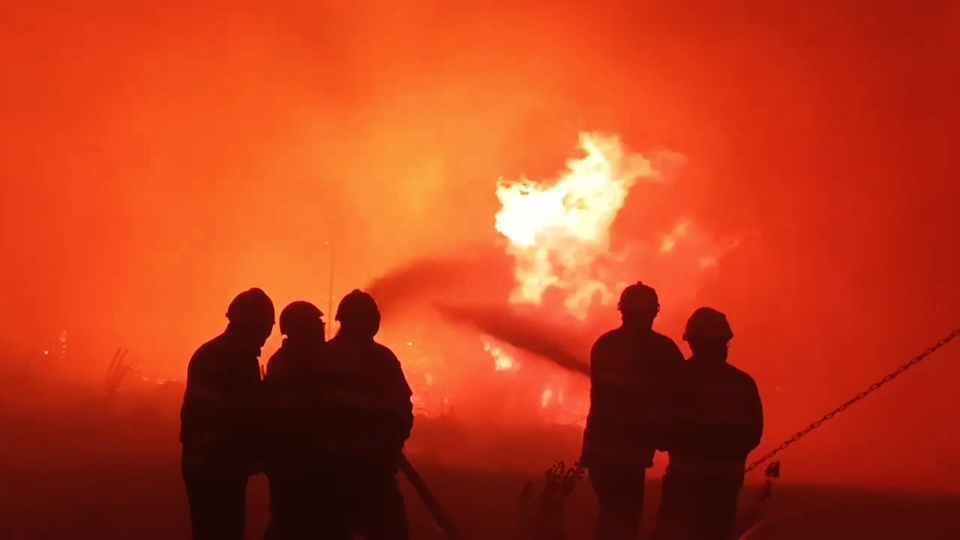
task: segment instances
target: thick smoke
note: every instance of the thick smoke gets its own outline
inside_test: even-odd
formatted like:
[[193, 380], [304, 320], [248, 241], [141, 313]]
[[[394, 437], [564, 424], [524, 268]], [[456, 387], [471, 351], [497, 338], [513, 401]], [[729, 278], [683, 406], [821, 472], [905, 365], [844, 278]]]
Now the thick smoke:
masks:
[[446, 319], [454, 323], [469, 325], [487, 335], [516, 348], [545, 359], [568, 371], [589, 375], [589, 365], [569, 352], [575, 340], [563, 330], [539, 322], [536, 318], [523, 316], [516, 311], [506, 306], [490, 306], [476, 307], [443, 305], [437, 304], [436, 308]]
[[497, 246], [475, 246], [465, 248], [462, 255], [439, 255], [414, 260], [375, 279], [366, 289], [376, 300], [384, 312], [392, 312], [406, 308], [428, 305], [434, 302], [457, 305], [467, 302], [495, 298], [507, 299], [513, 286], [513, 262]]
[[508, 304], [509, 293], [514, 286], [513, 261], [496, 246], [481, 246], [468, 250], [463, 256], [440, 256], [418, 259], [391, 271], [372, 282], [365, 290], [375, 297], [383, 312], [390, 312], [425, 308], [436, 312], [446, 321], [459, 326], [468, 327], [506, 344], [547, 360], [568, 371], [585, 374], [589, 371], [587, 364], [569, 351], [580, 349], [585, 340], [580, 337], [582, 327], [575, 330], [558, 325], [544, 323], [544, 310], [540, 307], [522, 311]]

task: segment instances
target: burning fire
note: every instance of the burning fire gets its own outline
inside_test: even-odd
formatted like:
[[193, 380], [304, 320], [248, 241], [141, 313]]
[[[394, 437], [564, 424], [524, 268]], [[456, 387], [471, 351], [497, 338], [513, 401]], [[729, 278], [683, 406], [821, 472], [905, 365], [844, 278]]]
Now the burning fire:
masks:
[[[623, 280], [614, 279], [616, 272], [604, 272], [604, 262], [608, 263], [614, 258], [610, 253], [610, 230], [630, 191], [638, 182], [657, 182], [663, 179], [664, 160], [654, 161], [638, 153], [628, 153], [617, 136], [581, 132], [579, 147], [585, 154], [583, 158], [569, 160], [556, 181], [539, 183], [523, 178], [518, 181], [499, 180], [495, 191], [503, 207], [496, 216], [495, 229], [508, 240], [507, 251], [515, 260], [516, 287], [510, 297], [512, 303], [541, 305], [548, 289], [562, 293], [564, 308], [571, 315], [583, 321], [595, 300], [607, 305], [614, 300], [619, 289], [637, 278], [625, 275]], [[715, 266], [719, 255], [736, 244], [717, 245], [697, 231], [692, 220], [684, 218], [662, 236], [659, 248], [635, 250], [641, 254], [635, 265], [644, 268], [644, 279], [654, 281], [661, 276], [670, 281], [684, 281], [684, 288], [689, 290], [689, 280], [703, 269]], [[668, 269], [661, 263], [672, 258]], [[620, 258], [635, 254], [621, 253]]]
[[553, 397], [553, 391], [550, 387], [546, 387], [543, 392], [541, 399], [541, 408], [547, 408], [550, 404]]
[[[591, 325], [600, 320], [587, 320], [596, 305], [613, 303], [623, 285], [640, 279], [652, 283], [671, 305], [682, 305], [697, 292], [691, 285], [734, 244], [721, 245], [698, 230], [693, 219], [685, 217], [664, 224], [658, 235], [645, 235], [648, 240], [619, 243], [617, 253], [611, 253], [611, 229], [631, 190], [639, 184], [665, 181], [665, 162], [627, 151], [618, 137], [581, 133], [579, 143], [582, 157], [568, 160], [556, 179], [547, 182], [497, 180], [496, 193], [502, 206], [496, 216], [495, 229], [504, 237], [507, 253], [514, 259], [515, 285], [509, 299], [510, 303], [540, 306], [539, 315], [562, 313]], [[579, 374], [567, 372], [544, 363], [528, 361], [522, 348], [515, 348], [488, 335], [466, 347], [470, 354], [482, 346], [487, 355], [481, 368], [511, 397], [498, 404], [514, 422], [526, 420], [531, 412], [544, 421], [554, 424], [582, 425], [589, 405], [589, 383]], [[449, 373], [427, 354], [423, 359], [404, 366], [424, 375], [415, 385], [416, 410], [419, 415], [442, 415], [458, 397], [448, 400], [445, 388], [450, 384]], [[468, 392], [479, 386], [464, 376]], [[409, 348], [415, 342], [403, 337]]]
[[596, 294], [605, 302], [613, 296], [610, 285], [595, 277], [592, 271], [594, 261], [609, 250], [609, 231], [631, 188], [638, 180], [655, 181], [658, 175], [650, 160], [639, 154], [628, 154], [617, 137], [585, 133], [580, 135], [580, 147], [586, 154], [584, 158], [568, 160], [559, 178], [548, 187], [524, 178], [514, 182], [499, 179], [496, 192], [503, 207], [496, 217], [496, 230], [509, 240], [508, 251], [516, 260], [517, 287], [510, 298], [510, 302], [540, 304], [546, 291], [554, 288], [565, 292], [564, 304], [568, 312], [583, 320]]
[[519, 366], [515, 358], [508, 354], [500, 347], [496, 345], [487, 339], [484, 339], [484, 350], [489, 353], [494, 360], [494, 366], [496, 371], [515, 371]]
[[[691, 219], [682, 219], [660, 237], [659, 246], [632, 245], [625, 253], [610, 255], [610, 230], [630, 191], [637, 183], [663, 181], [663, 161], [653, 161], [642, 155], [628, 152], [617, 137], [591, 133], [580, 133], [579, 148], [585, 155], [578, 159], [570, 159], [557, 179], [549, 182], [535, 182], [525, 178], [516, 181], [498, 180], [496, 193], [502, 207], [496, 216], [495, 229], [508, 240], [506, 249], [515, 261], [516, 286], [509, 299], [511, 303], [542, 305], [547, 292], [560, 293], [565, 311], [580, 320], [586, 319], [590, 308], [597, 301], [603, 304], [612, 303], [621, 287], [637, 278], [628, 274], [630, 268], [644, 268], [643, 279], [655, 282], [670, 298], [678, 299], [702, 270], [714, 266], [720, 255], [735, 244], [719, 245], [697, 231]], [[499, 371], [514, 369], [518, 362], [490, 341], [485, 341], [485, 350], [493, 357], [495, 369]], [[540, 403], [542, 410], [553, 409], [564, 402], [564, 393], [548, 383], [542, 390]], [[606, 268], [612, 260], [618, 270]]]

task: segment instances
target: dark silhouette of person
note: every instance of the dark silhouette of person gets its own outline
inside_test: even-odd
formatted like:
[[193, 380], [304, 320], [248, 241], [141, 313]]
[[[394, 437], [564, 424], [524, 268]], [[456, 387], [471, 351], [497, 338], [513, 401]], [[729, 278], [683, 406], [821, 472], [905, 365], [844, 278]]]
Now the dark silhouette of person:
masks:
[[324, 434], [318, 447], [322, 462], [326, 464], [322, 491], [328, 502], [321, 514], [329, 517], [324, 538], [350, 539], [359, 534], [368, 540], [405, 540], [408, 536], [408, 526], [403, 501], [396, 480], [402, 450], [413, 426], [412, 394], [397, 357], [391, 350], [374, 339], [380, 328], [381, 314], [374, 299], [368, 294], [355, 289], [342, 299], [335, 314], [340, 326], [338, 333], [325, 345], [318, 371], [318, 426]]
[[275, 317], [273, 302], [261, 289], [254, 288], [241, 293], [230, 303], [226, 315], [229, 322], [225, 331], [200, 347], [189, 361], [185, 394], [181, 410], [182, 471], [188, 498], [194, 539], [240, 540], [244, 537], [245, 515], [245, 492], [249, 476], [258, 472], [262, 440], [261, 436], [263, 405], [259, 359], [262, 348], [273, 329]]
[[317, 513], [321, 470], [311, 442], [321, 435], [317, 433], [313, 395], [316, 385], [316, 372], [325, 341], [325, 325], [322, 312], [312, 303], [297, 300], [285, 307], [279, 317], [280, 333], [285, 336], [281, 346], [269, 360], [264, 380], [267, 407], [266, 414], [264, 469], [269, 481], [271, 520], [265, 537], [270, 540], [285, 540], [315, 538], [321, 537], [323, 532], [316, 519]]
[[683, 339], [690, 345], [692, 355], [684, 367], [683, 395], [678, 421], [668, 440], [669, 464], [663, 479], [661, 504], [657, 518], [655, 537], [665, 540], [726, 540], [730, 538], [736, 523], [738, 496], [743, 485], [746, 460], [749, 453], [758, 446], [763, 432], [763, 410], [757, 386], [751, 376], [727, 363], [728, 346], [733, 334], [725, 314], [705, 306], [695, 311], [688, 321]]
[[621, 326], [602, 335], [595, 343], [591, 351], [591, 402], [584, 437], [581, 464], [586, 467], [598, 501], [599, 511], [595, 534], [598, 539], [637, 539], [643, 510], [646, 469], [652, 466], [654, 454], [661, 443], [663, 429], [666, 422], [663, 415], [669, 413], [684, 362], [683, 355], [673, 340], [653, 330], [653, 322], [659, 311], [659, 299], [654, 289], [640, 282], [624, 288], [618, 306], [622, 319]]

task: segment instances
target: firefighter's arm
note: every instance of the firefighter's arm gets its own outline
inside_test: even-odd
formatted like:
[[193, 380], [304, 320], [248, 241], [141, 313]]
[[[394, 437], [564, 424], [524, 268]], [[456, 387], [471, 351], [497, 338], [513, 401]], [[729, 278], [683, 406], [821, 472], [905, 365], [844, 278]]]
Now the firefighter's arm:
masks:
[[604, 366], [602, 346], [601, 340], [597, 340], [591, 348], [589, 369], [590, 383], [590, 401], [587, 425], [584, 431], [581, 453], [578, 461], [581, 466], [589, 467], [593, 460], [594, 449], [591, 441], [594, 424], [592, 420], [597, 409], [596, 404], [602, 401], [606, 393], [603, 386], [603, 372]]
[[671, 339], [665, 355], [666, 361], [663, 374], [664, 404], [664, 420], [670, 425], [676, 422], [686, 420], [686, 411], [684, 410], [689, 398], [689, 391], [685, 374], [686, 361], [678, 346]]
[[273, 355], [267, 363], [262, 387], [265, 400], [266, 407], [272, 410], [281, 410], [291, 406], [295, 402], [293, 394], [285, 389], [290, 377], [289, 368], [282, 355], [278, 352]]
[[182, 414], [185, 442], [189, 440], [190, 444], [201, 446], [214, 444], [219, 437], [214, 427], [222, 421], [227, 401], [226, 397], [219, 387], [217, 374], [213, 368], [213, 360], [208, 351], [201, 349], [194, 354], [188, 365], [186, 386], [184, 398], [184, 408]]
[[591, 401], [591, 409], [596, 398], [601, 397], [605, 394], [604, 387], [607, 376], [605, 372], [605, 356], [606, 356], [603, 344], [600, 339], [591, 347], [589, 372], [591, 387], [590, 393]]
[[688, 439], [695, 434], [698, 420], [691, 409], [693, 396], [685, 375], [684, 366], [681, 364], [674, 369], [670, 369], [665, 385], [666, 393], [664, 405], [660, 413], [658, 434], [659, 438], [657, 447], [658, 451], [667, 451], [689, 443]]
[[226, 404], [227, 399], [219, 388], [217, 375], [210, 364], [212, 359], [198, 351], [191, 359], [188, 365], [186, 398], [198, 403], [202, 403], [208, 406], [222, 407]]
[[749, 421], [749, 429], [744, 440], [748, 447], [748, 451], [751, 451], [759, 445], [762, 437], [764, 426], [763, 410], [762, 401], [756, 384], [751, 378], [749, 387], [750, 393], [747, 413]]
[[587, 432], [590, 428], [590, 424], [589, 419], [595, 414], [597, 400], [602, 398], [602, 390], [599, 386], [598, 379], [602, 379], [600, 363], [598, 360], [598, 349], [599, 341], [592, 346], [590, 354], [590, 361], [589, 370], [590, 388], [589, 395], [590, 399], [588, 411], [588, 416], [587, 429], [585, 430], [584, 437], [587, 438]]
[[290, 372], [288, 359], [279, 351], [271, 356], [266, 365], [265, 375], [263, 381], [272, 384], [281, 384], [289, 378]]
[[391, 353], [390, 370], [387, 393], [390, 397], [391, 407], [396, 416], [397, 424], [397, 435], [401, 445], [408, 439], [411, 433], [414, 421], [412, 397], [412, 392], [402, 370], [402, 366], [396, 356]]
[[187, 392], [188, 398], [197, 402], [202, 402], [216, 406], [222, 406], [226, 404], [226, 400], [223, 395], [211, 387], [202, 385], [201, 383], [191, 383], [193, 384], [188, 384], [186, 392]]
[[250, 437], [251, 453], [254, 458], [255, 463], [249, 473], [254, 474], [261, 472], [262, 460], [266, 447], [269, 425], [269, 408], [267, 390], [262, 380], [258, 362], [255, 377], [251, 373], [250, 388], [253, 394], [247, 410], [248, 418], [247, 430]]

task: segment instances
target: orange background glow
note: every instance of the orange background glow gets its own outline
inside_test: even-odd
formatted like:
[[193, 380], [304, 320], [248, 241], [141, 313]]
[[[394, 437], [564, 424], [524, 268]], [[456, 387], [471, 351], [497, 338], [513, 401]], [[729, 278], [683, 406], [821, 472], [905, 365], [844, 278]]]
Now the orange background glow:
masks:
[[[580, 130], [616, 132], [631, 149], [669, 148], [689, 160], [677, 179], [632, 212], [630, 199], [613, 227], [614, 240], [654, 234], [688, 213], [712, 236], [737, 236], [740, 242], [696, 289], [697, 302], [725, 310], [736, 331], [730, 360], [755, 375], [767, 406], [767, 449], [960, 325], [960, 211], [960, 104], [960, 11], [955, 2], [699, 2], [486, 2], [394, 1], [162, 2], [37, 1], [5, 6], [0, 21], [0, 178], [4, 179], [0, 204], [0, 339], [21, 348], [49, 342], [67, 328], [74, 346], [99, 374], [118, 345], [130, 347], [147, 371], [181, 378], [192, 349], [221, 329], [226, 305], [236, 292], [257, 285], [279, 305], [306, 298], [327, 309], [330, 240], [336, 249], [335, 295], [341, 295], [416, 257], [498, 241], [496, 178], [553, 177], [574, 148]], [[945, 466], [960, 459], [955, 383], [960, 374], [960, 348], [954, 344], [784, 455], [784, 473], [816, 481], [955, 489], [960, 473]], [[677, 340], [683, 314], [665, 314], [663, 328]]]

